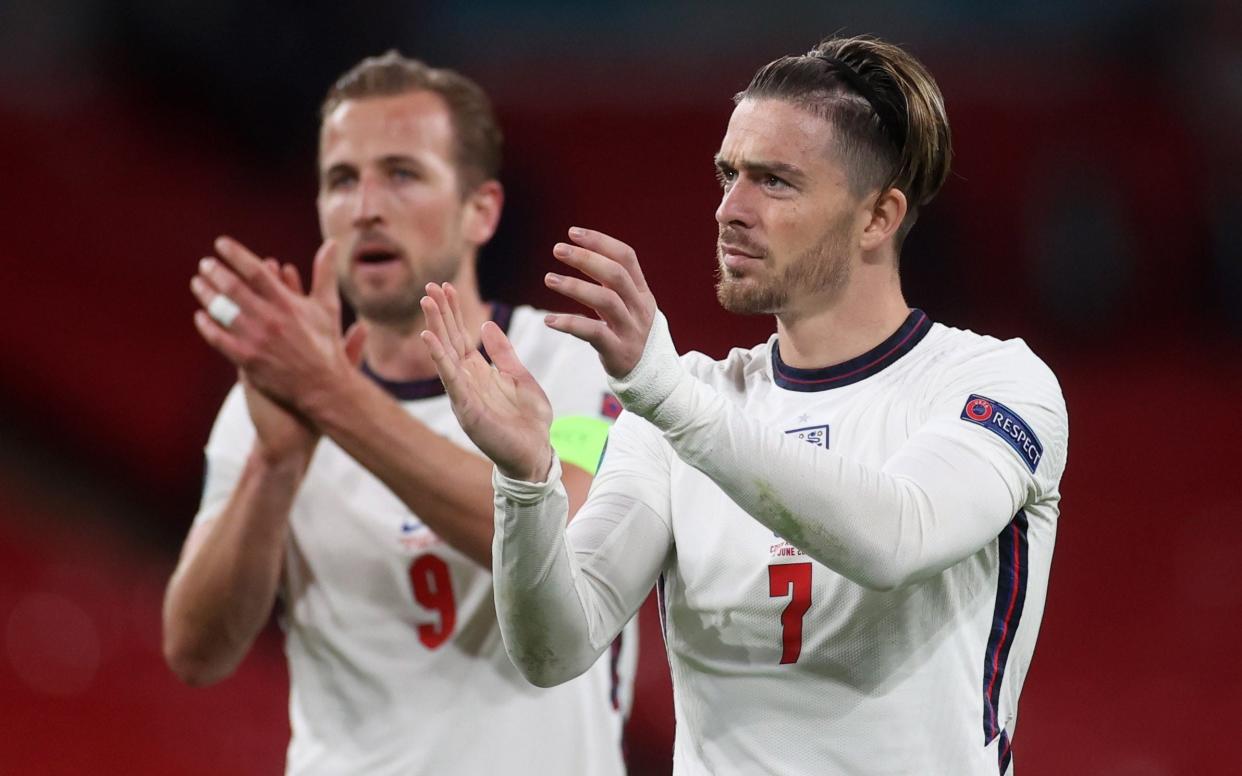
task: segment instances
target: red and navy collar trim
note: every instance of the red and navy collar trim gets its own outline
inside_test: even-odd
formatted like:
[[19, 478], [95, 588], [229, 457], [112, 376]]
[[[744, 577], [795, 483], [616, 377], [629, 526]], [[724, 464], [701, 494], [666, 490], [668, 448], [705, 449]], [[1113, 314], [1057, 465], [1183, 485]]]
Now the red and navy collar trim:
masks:
[[[361, 372], [398, 401], [411, 401], [445, 395], [445, 390], [439, 376], [419, 380], [399, 381], [388, 380], [375, 373], [364, 360], [361, 365]], [[492, 320], [507, 334], [512, 318], [513, 308], [509, 305], [497, 302], [492, 305]], [[491, 363], [486, 353], [480, 344], [480, 353]]]
[[781, 360], [778, 341], [773, 343], [771, 355], [774, 381], [779, 386], [788, 390], [803, 392], [821, 391], [853, 384], [878, 373], [894, 363], [914, 348], [931, 329], [931, 319], [921, 310], [913, 308], [898, 330], [878, 345], [860, 356], [836, 365], [813, 369], [801, 369], [788, 366]]

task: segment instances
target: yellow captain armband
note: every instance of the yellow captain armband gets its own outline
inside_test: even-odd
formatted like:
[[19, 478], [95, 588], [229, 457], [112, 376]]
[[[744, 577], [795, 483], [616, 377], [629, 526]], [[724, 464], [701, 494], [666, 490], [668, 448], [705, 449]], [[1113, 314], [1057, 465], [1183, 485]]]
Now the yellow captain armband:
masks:
[[572, 464], [592, 474], [596, 473], [608, 435], [611, 424], [604, 419], [580, 415], [557, 417], [550, 426], [550, 441], [558, 458], [564, 463]]

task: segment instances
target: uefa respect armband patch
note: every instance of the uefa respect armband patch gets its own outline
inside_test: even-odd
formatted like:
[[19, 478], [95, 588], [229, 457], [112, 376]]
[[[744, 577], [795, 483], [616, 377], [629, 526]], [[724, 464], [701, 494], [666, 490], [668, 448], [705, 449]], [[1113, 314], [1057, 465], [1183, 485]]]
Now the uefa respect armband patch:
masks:
[[1043, 454], [1043, 448], [1034, 432], [1022, 418], [1003, 404], [979, 395], [971, 394], [967, 400], [961, 414], [962, 419], [988, 429], [1000, 437], [1016, 451], [1033, 474]]

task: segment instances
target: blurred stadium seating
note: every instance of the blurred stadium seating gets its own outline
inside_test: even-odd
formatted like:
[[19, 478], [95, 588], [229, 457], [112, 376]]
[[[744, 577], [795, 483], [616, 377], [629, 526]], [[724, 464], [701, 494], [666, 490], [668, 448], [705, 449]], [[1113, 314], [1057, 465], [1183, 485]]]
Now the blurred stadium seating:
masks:
[[[288, 732], [280, 636], [272, 627], [235, 677], [206, 691], [176, 683], [159, 657], [160, 595], [197, 498], [203, 441], [232, 373], [193, 333], [188, 282], [195, 262], [223, 230], [305, 267], [317, 244], [312, 167], [316, 99], [333, 74], [361, 56], [392, 45], [475, 75], [497, 98], [508, 140], [508, 204], [500, 235], [484, 255], [484, 286], [500, 298], [556, 304], [540, 284], [552, 244], [572, 222], [609, 230], [634, 244], [681, 347], [715, 353], [768, 336], [770, 321], [726, 317], [712, 295], [715, 184], [710, 166], [734, 92], [763, 60], [810, 45], [807, 30], [869, 30], [907, 42], [930, 63], [948, 97], [957, 153], [956, 174], [906, 244], [906, 296], [941, 322], [1029, 340], [1060, 376], [1070, 409], [1072, 438], [1050, 597], [1014, 745], [1023, 774], [1164, 775], [1225, 772], [1236, 758], [1225, 726], [1242, 681], [1233, 648], [1242, 637], [1242, 495], [1230, 484], [1242, 414], [1242, 168], [1235, 138], [1242, 127], [1242, 17], [1232, 3], [1013, 4], [1002, 12], [967, 3], [846, 3], [831, 12], [804, 2], [760, 16], [741, 1], [626, 11], [543, 1], [520, 11], [492, 1], [445, 5], [418, 17], [389, 2], [371, 19], [277, 3], [247, 18], [240, 3], [190, 4], [174, 15], [158, 3], [61, 2], [0, 10], [0, 45], [15, 55], [0, 65], [0, 169], [4, 169], [0, 261], [8, 292], [0, 344], [0, 774], [277, 774]], [[641, 684], [628, 745], [635, 774], [667, 773], [673, 715], [658, 628], [647, 607]]]

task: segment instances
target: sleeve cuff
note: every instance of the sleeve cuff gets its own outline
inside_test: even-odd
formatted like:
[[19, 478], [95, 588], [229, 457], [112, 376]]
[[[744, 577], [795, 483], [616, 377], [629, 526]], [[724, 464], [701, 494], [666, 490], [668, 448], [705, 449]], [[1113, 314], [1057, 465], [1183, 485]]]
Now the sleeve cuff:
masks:
[[492, 480], [493, 488], [496, 495], [514, 503], [525, 505], [535, 504], [544, 499], [556, 489], [561, 480], [562, 470], [559, 458], [554, 454], [552, 458], [551, 466], [546, 481], [536, 483], [519, 479], [512, 479], [501, 473], [497, 467], [493, 467]]
[[634, 368], [627, 374], [619, 378], [609, 378], [610, 387], [626, 409], [648, 420], [662, 402], [674, 391], [685, 372], [670, 335], [666, 318], [657, 309], [643, 352]]

